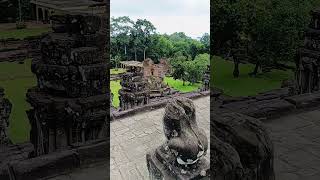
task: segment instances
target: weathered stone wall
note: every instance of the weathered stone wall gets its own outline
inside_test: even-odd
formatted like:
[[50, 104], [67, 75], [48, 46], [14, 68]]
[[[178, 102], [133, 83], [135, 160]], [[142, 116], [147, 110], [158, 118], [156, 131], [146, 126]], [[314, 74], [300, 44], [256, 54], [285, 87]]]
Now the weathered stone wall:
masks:
[[169, 69], [169, 67], [166, 60], [165, 59], [161, 59], [159, 64], [154, 64], [154, 62], [149, 58], [145, 60], [144, 61], [143, 63], [144, 77], [147, 78], [151, 76], [159, 78], [163, 78], [165, 76]]

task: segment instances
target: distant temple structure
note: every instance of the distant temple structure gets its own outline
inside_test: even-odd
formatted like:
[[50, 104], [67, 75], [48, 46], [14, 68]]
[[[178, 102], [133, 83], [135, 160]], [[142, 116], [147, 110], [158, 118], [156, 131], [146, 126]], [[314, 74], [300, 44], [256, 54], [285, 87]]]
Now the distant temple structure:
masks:
[[122, 68], [130, 70], [131, 69], [135, 69], [138, 71], [143, 72], [143, 77], [146, 78], [152, 77], [163, 78], [168, 73], [170, 68], [168, 63], [166, 59], [161, 59], [159, 63], [157, 64], [155, 64], [153, 60], [149, 58], [148, 58], [143, 61], [144, 62], [134, 61], [123, 61], [120, 63]]
[[106, 8], [105, 4], [106, 0], [32, 0], [30, 1], [33, 14], [33, 16], [39, 23], [39, 21], [46, 22], [50, 22], [50, 17], [55, 14], [94, 14], [98, 15], [99, 14], [103, 14], [106, 9]]

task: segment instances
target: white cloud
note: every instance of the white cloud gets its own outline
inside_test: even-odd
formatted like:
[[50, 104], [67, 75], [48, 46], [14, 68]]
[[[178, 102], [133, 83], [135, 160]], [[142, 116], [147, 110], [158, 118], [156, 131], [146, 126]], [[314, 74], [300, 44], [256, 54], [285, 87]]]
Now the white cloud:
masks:
[[210, 28], [210, 0], [111, 0], [111, 16], [117, 17], [120, 16], [128, 16], [135, 20], [139, 18], [142, 19], [146, 19], [152, 22], [156, 27], [158, 32], [162, 33], [185, 32], [185, 34], [194, 38], [201, 36], [204, 32], [209, 32]]

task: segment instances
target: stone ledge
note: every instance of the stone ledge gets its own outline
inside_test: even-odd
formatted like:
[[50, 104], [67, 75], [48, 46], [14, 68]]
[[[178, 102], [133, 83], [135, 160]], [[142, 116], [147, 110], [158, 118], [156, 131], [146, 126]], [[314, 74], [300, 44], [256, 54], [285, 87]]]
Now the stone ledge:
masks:
[[291, 96], [289, 96], [289, 92], [287, 88], [283, 88], [259, 94], [257, 96], [239, 97], [232, 98], [232, 97], [223, 98], [221, 104], [216, 110], [223, 111], [236, 112], [256, 118], [261, 120], [279, 118], [285, 115], [292, 113], [301, 112], [307, 110], [313, 109], [320, 106], [320, 92], [310, 94], [306, 94]]
[[29, 143], [15, 145], [11, 145], [0, 149], [1, 156], [0, 173], [0, 179], [3, 180], [35, 180], [35, 179], [52, 177], [63, 174], [68, 173], [76, 169], [83, 168], [93, 165], [93, 164], [104, 163], [108, 161], [110, 148], [109, 147], [109, 143], [105, 140], [98, 140], [96, 141], [92, 141], [85, 144], [81, 144], [77, 146], [73, 146], [73, 148], [68, 150], [54, 152], [46, 155], [40, 156], [33, 158], [28, 158], [28, 154], [33, 150], [32, 145]]
[[297, 109], [307, 109], [312, 108], [316, 106], [320, 106], [320, 92], [316, 92], [318, 93], [306, 94], [298, 95], [290, 97], [285, 98], [285, 100], [291, 103], [296, 106]]
[[80, 166], [79, 154], [71, 150], [67, 151], [52, 153], [51, 154], [30, 159], [27, 159], [23, 161], [9, 163], [8, 166], [10, 176], [17, 180], [32, 180], [46, 177], [63, 172], [71, 171], [73, 169]]
[[[113, 120], [114, 120], [130, 116], [143, 112], [150, 111], [157, 109], [159, 109], [165, 107], [166, 105], [172, 97], [173, 96], [168, 96], [170, 97], [165, 97], [165, 98], [156, 102], [153, 102], [144, 106], [138, 107], [131, 109], [123, 111], [117, 111], [112, 112]], [[195, 92], [180, 94], [183, 98], [184, 97], [192, 99], [197, 99], [203, 97], [209, 96], [210, 95], [210, 91], [205, 91], [203, 92]]]

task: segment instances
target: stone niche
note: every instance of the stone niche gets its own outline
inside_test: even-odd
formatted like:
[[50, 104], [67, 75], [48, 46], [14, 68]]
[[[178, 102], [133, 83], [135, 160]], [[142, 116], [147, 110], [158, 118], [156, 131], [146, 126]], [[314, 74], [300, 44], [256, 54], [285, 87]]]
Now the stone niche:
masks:
[[146, 155], [147, 164], [150, 179], [158, 180], [161, 179], [167, 180], [176, 179], [182, 180], [189, 179], [210, 179], [210, 164], [206, 155], [208, 147], [208, 141], [204, 131], [197, 126], [194, 103], [190, 99], [182, 98], [175, 98], [166, 106], [165, 113], [163, 120], [164, 131], [167, 141], [162, 145]]

